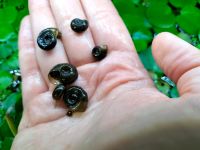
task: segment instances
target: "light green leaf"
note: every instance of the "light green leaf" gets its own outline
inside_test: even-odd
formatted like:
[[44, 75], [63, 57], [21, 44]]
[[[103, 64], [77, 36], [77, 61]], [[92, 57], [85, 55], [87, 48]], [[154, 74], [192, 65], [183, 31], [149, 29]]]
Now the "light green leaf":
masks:
[[160, 68], [156, 63], [152, 55], [152, 52], [150, 48], [146, 50], [141, 52], [142, 53], [139, 53], [140, 58], [146, 69], [150, 70], [148, 71], [153, 71], [157, 73], [163, 73], [163, 72]]
[[139, 52], [146, 50], [148, 47], [149, 42], [151, 41], [153, 37], [152, 38], [152, 33], [148, 30], [144, 30], [142, 31], [138, 31], [133, 33], [132, 37], [137, 50]]
[[200, 18], [200, 10], [197, 8], [193, 7], [189, 6], [191, 7], [186, 7], [182, 9], [181, 14], [181, 15], [177, 17], [177, 21], [180, 26], [182, 29], [190, 34], [198, 34], [200, 30], [199, 22]]
[[146, 14], [150, 22], [151, 23], [155, 26], [161, 28], [169, 28], [174, 26], [175, 24], [175, 17], [172, 12], [170, 7], [166, 5], [161, 4], [163, 5], [153, 4], [155, 5], [151, 5], [147, 10]]

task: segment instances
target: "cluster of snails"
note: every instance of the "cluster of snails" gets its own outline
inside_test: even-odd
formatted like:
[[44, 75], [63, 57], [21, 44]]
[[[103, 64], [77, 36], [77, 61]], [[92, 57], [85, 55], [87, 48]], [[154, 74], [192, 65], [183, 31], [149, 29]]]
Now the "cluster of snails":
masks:
[[[71, 64], [65, 63], [60, 63], [62, 64], [58, 64], [51, 69], [48, 75], [49, 81], [56, 86], [52, 94], [53, 99], [58, 100], [63, 100], [66, 105], [68, 109], [67, 115], [72, 117], [73, 112], [83, 112], [86, 110], [88, 101], [88, 96], [86, 92], [81, 87], [77, 86], [72, 86], [71, 84], [75, 82], [77, 80], [78, 76], [78, 72], [76, 68], [76, 67]], [[49, 51], [53, 49], [56, 45], [57, 43], [57, 39], [61, 38], [61, 34], [57, 28], [47, 28], [40, 32], [40, 33], [37, 39], [38, 46], [43, 50], [45, 51]], [[79, 33], [86, 31], [89, 25], [88, 21], [76, 18], [72, 20], [71, 24], [71, 28], [74, 32]], [[92, 56], [93, 56], [95, 60], [99, 61], [106, 57], [108, 48], [107, 45], [102, 45], [98, 46], [95, 46], [92, 50]]]
[[64, 64], [59, 64], [53, 67], [50, 71], [48, 77], [50, 82], [56, 85], [56, 86], [52, 94], [53, 99], [58, 100], [62, 99], [65, 103], [69, 110], [68, 109], [67, 115], [70, 116], [71, 116], [73, 112], [77, 111], [81, 112], [86, 110], [88, 99], [87, 93], [80, 87], [76, 86], [70, 86], [70, 84], [71, 84], [77, 80], [78, 76], [78, 72], [76, 68], [72, 65], [67, 63], [62, 63]]

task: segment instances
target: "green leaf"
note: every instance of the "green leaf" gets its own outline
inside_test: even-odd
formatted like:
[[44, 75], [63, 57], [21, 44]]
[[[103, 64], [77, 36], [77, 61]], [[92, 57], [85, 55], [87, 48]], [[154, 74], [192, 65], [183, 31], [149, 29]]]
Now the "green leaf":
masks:
[[17, 92], [18, 93], [13, 93], [7, 97], [5, 101], [2, 103], [4, 104], [2, 104], [4, 109], [7, 110], [11, 107], [13, 107], [21, 98], [21, 93]]
[[[5, 39], [10, 33], [11, 31], [12, 33], [13, 29], [11, 25], [12, 24], [8, 24], [6, 23], [2, 24], [0, 23], [1, 28], [0, 29], [0, 40]], [[2, 28], [3, 27], [5, 28]]]
[[0, 44], [0, 57], [1, 59], [5, 59], [6, 58], [12, 54], [12, 47], [10, 45], [6, 44]]
[[175, 17], [172, 12], [170, 7], [166, 5], [160, 4], [161, 5], [155, 4], [153, 5], [151, 5], [147, 10], [146, 14], [150, 22], [151, 23], [155, 26], [161, 28], [169, 28], [174, 26], [175, 24]]
[[18, 36], [15, 32], [11, 32], [8, 36], [6, 40], [7, 42], [7, 46], [8, 44], [11, 48], [12, 46], [12, 50], [14, 51], [17, 51], [18, 50], [18, 46], [17, 39], [18, 41]]
[[10, 24], [14, 22], [14, 21], [17, 16], [17, 12], [15, 8], [13, 7], [7, 7], [3, 9], [0, 9], [0, 20], [2, 20], [0, 23], [2, 25], [6, 24]]
[[177, 7], [181, 8], [179, 7], [190, 6], [194, 6], [196, 4], [196, 0], [183, 0], [185, 1], [181, 0], [169, 0], [169, 1], [173, 6]]
[[174, 34], [178, 34], [179, 32], [177, 30], [175, 25], [171, 26], [173, 27], [166, 28], [154, 27], [154, 32], [157, 34], [163, 32], [169, 32]]
[[139, 4], [141, 0], [132, 0], [133, 3], [137, 5]]
[[137, 15], [127, 14], [123, 14], [122, 17], [130, 33], [134, 32], [134, 31], [145, 27], [144, 20], [145, 22], [145, 18], [143, 17], [141, 17]]
[[6, 137], [3, 142], [2, 147], [3, 150], [10, 150], [13, 140], [13, 138], [11, 137]]
[[179, 97], [179, 93], [177, 89], [177, 87], [175, 87], [171, 89], [169, 95], [169, 97], [174, 98], [175, 98]]
[[179, 37], [189, 43], [192, 43], [191, 37], [187, 34], [182, 32], [178, 34], [178, 38]]
[[186, 7], [182, 9], [181, 14], [181, 15], [177, 17], [177, 21], [181, 28], [185, 31], [191, 34], [198, 34], [200, 30], [199, 22], [200, 18], [200, 10], [197, 8], [189, 6], [190, 7]]
[[4, 142], [0, 140], [0, 150], [2, 150], [3, 143]]
[[3, 122], [0, 127], [0, 134], [3, 140], [5, 137], [13, 137], [13, 136], [12, 132], [11, 132], [9, 127], [5, 119], [3, 118], [2, 122], [3, 120]]
[[6, 88], [10, 85], [11, 85], [13, 78], [12, 80], [12, 76], [9, 72], [5, 71], [0, 71], [0, 90], [2, 90]]
[[[8, 97], [8, 95], [10, 95], [13, 92], [6, 88], [6, 89], [3, 90], [0, 90], [0, 101], [4, 101], [6, 99], [6, 97]], [[1, 108], [1, 105], [0, 105], [0, 108]], [[0, 104], [1, 104], [1, 103]]]
[[0, 32], [0, 39], [4, 39], [9, 33], [13, 31], [12, 23], [14, 23], [14, 22], [17, 17], [17, 11], [15, 7], [11, 6], [8, 6], [3, 9], [0, 9], [0, 20], [4, 20], [0, 22], [0, 27], [1, 25]]
[[115, 4], [120, 14], [128, 29], [130, 33], [131, 33], [137, 30], [141, 30], [143, 28], [147, 28], [151, 27], [151, 26], [148, 21], [145, 17], [145, 8], [142, 6], [135, 6], [133, 1], [129, 0], [127, 1], [121, 0], [117, 0], [119, 1], [114, 1]]
[[159, 5], [157, 6], [162, 5], [166, 5], [168, 1], [169, 0], [143, 0], [142, 6], [143, 5], [147, 7], [151, 7], [153, 5]]
[[17, 132], [17, 130], [14, 124], [14, 122], [12, 118], [11, 118], [9, 114], [6, 114], [5, 117], [6, 120], [11, 132], [12, 132], [13, 136], [16, 136]]
[[152, 55], [152, 52], [150, 48], [146, 50], [141, 52], [142, 53], [139, 53], [140, 58], [146, 69], [151, 70], [149, 71], [153, 71], [157, 73], [163, 73], [163, 72], [160, 68], [156, 63]]
[[161, 80], [158, 80], [154, 81], [155, 85], [159, 91], [168, 96], [169, 96], [169, 93], [171, 88], [169, 84]]
[[12, 70], [18, 68], [19, 68], [18, 56], [18, 52], [14, 52], [16, 53], [13, 53], [13, 55], [2, 63], [1, 65], [0, 63], [0, 68], [4, 70], [9, 70], [7, 71]]
[[132, 37], [136, 48], [138, 53], [139, 52], [146, 50], [148, 47], [149, 42], [152, 40], [152, 33], [148, 30], [144, 30], [142, 31], [138, 31], [133, 33]]

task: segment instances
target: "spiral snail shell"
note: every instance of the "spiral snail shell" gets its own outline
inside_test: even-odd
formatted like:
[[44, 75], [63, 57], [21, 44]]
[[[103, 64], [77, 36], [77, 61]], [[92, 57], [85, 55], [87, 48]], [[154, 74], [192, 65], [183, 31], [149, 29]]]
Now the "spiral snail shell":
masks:
[[87, 20], [83, 20], [78, 18], [74, 18], [76, 19], [73, 19], [71, 23], [71, 27], [73, 31], [78, 33], [83, 32], [86, 30], [87, 30], [87, 29], [89, 25]]
[[73, 83], [78, 77], [78, 72], [75, 66], [72, 65], [67, 63], [61, 63], [63, 64], [59, 64], [53, 67], [50, 71], [48, 77], [50, 82], [54, 84], [58, 84], [60, 83], [64, 84], [64, 85]]
[[92, 51], [92, 54], [95, 59], [95, 60], [99, 61], [105, 58], [107, 54], [108, 48], [108, 46], [106, 45], [102, 45], [98, 46], [95, 46]]
[[57, 38], [60, 38], [61, 37], [61, 33], [57, 30], [59, 29], [53, 28], [49, 28], [42, 30], [39, 34], [39, 35], [37, 39], [38, 46], [43, 50], [47, 51], [51, 50], [56, 46], [57, 42]]
[[88, 96], [86, 92], [80, 87], [76, 86], [72, 86], [72, 87], [67, 88], [65, 92], [64, 91], [63, 99], [69, 110], [67, 114], [68, 115], [72, 114], [74, 112], [84, 112], [86, 110], [88, 101]]
[[65, 89], [65, 86], [62, 84], [60, 84], [56, 86], [52, 94], [52, 96], [54, 100], [58, 100], [62, 99]]

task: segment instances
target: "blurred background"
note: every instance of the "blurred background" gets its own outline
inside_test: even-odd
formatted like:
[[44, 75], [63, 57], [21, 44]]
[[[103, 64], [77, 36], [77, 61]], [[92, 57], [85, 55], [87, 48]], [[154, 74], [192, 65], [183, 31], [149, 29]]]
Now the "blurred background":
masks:
[[[139, 55], [144, 65], [148, 70], [150, 75], [154, 81], [156, 87], [165, 94], [170, 97], [178, 97], [178, 93], [175, 85], [169, 78], [164, 75], [162, 71], [157, 65], [152, 57], [151, 46], [152, 39], [159, 33], [165, 31], [171, 32], [200, 49], [200, 0], [113, 0], [113, 2], [125, 23], [136, 46]], [[13, 140], [17, 132], [17, 128], [23, 111], [21, 92], [21, 79], [18, 58], [18, 48], [17, 44], [19, 27], [21, 19], [28, 14], [28, 9], [27, 0], [0, 0], [0, 150], [9, 150]]]

